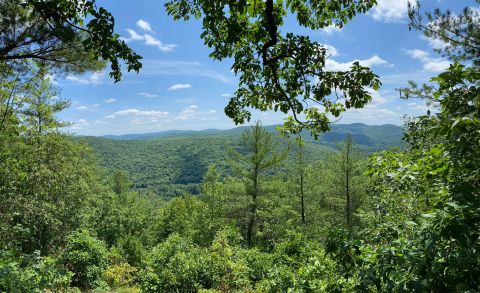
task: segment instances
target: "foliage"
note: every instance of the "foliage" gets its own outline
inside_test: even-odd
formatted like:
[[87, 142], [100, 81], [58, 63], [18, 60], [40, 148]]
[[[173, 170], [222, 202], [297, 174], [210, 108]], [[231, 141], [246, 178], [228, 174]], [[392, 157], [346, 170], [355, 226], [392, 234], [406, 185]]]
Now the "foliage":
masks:
[[82, 289], [91, 289], [96, 287], [97, 282], [103, 271], [106, 265], [107, 257], [107, 251], [104, 243], [91, 236], [88, 231], [80, 230], [69, 235], [66, 240], [64, 251], [62, 252], [61, 259], [67, 269], [73, 273], [72, 282], [71, 284]]
[[[474, 292], [480, 291], [480, 169], [480, 70], [478, 64], [478, 12], [468, 8], [459, 16], [438, 11], [427, 16], [430, 23], [425, 25], [411, 6], [411, 26], [448, 43], [443, 53], [452, 59], [451, 67], [420, 88], [414, 84], [401, 91], [403, 98], [424, 98], [438, 110], [406, 121], [405, 139], [409, 148], [379, 152], [368, 159], [355, 147], [351, 130], [364, 142], [388, 136], [393, 127], [367, 129], [359, 124], [348, 125], [322, 137], [346, 138], [337, 148], [328, 148], [307, 138], [296, 148], [290, 149], [290, 139], [273, 136], [277, 133], [260, 125], [218, 133], [179, 135], [141, 141], [119, 141], [92, 138], [76, 139], [57, 131], [63, 124], [55, 115], [69, 104], [55, 98], [56, 89], [51, 86], [46, 65], [23, 61], [21, 72], [1, 62], [0, 85], [0, 282], [0, 291], [33, 292], [83, 290], [133, 292]], [[359, 74], [322, 72], [325, 50], [317, 47], [319, 64], [304, 66], [315, 43], [294, 34], [281, 35], [278, 30], [288, 8], [300, 24], [312, 28], [321, 28], [331, 24], [342, 26], [358, 12], [365, 12], [374, 1], [345, 1], [339, 6], [333, 1], [215, 1], [195, 1], [171, 0], [166, 6], [174, 17], [204, 17], [204, 38], [217, 59], [234, 58], [236, 72], [241, 74], [240, 86], [229, 113], [240, 121], [249, 117], [244, 107], [267, 109], [277, 106], [283, 111], [309, 111], [298, 106], [301, 82], [294, 81], [299, 76], [315, 77], [320, 69], [319, 83], [307, 89], [319, 103], [326, 103], [328, 112], [339, 115], [345, 108], [326, 99], [325, 83], [345, 81], [342, 89], [357, 86], [347, 99], [346, 108], [361, 106], [369, 99], [354, 79], [363, 75], [365, 84], [376, 83], [376, 77], [364, 67]], [[93, 1], [25, 1], [22, 11], [16, 2], [0, 2], [0, 9], [6, 9], [22, 23], [41, 12], [47, 13], [32, 33], [38, 34], [47, 20], [60, 32], [76, 34], [82, 18], [93, 14], [82, 40], [91, 45], [117, 44], [115, 36], [106, 43], [100, 39], [87, 41], [98, 33], [108, 35], [113, 20], [107, 12], [96, 8]], [[306, 123], [289, 119], [286, 124], [294, 133], [306, 127], [316, 133], [326, 122], [320, 113], [313, 113]], [[85, 140], [95, 146], [112, 176], [99, 167]], [[154, 186], [157, 194], [138, 189]], [[302, 61], [293, 65], [291, 51]], [[179, 196], [166, 200], [166, 194]], [[54, 4], [63, 9], [53, 12]], [[54, 45], [65, 46], [63, 39]]]
[[82, 1], [56, 0], [41, 1], [37, 0], [22, 1], [7, 0], [0, 2], [0, 12], [2, 16], [0, 20], [1, 34], [0, 41], [0, 63], [5, 64], [10, 68], [18, 70], [25, 62], [33, 61], [41, 63], [52, 70], [57, 69], [79, 73], [95, 69], [101, 69], [105, 63], [98, 60], [108, 61], [111, 66], [111, 75], [116, 81], [120, 80], [122, 75], [119, 59], [126, 61], [128, 71], [133, 70], [138, 71], [141, 67], [140, 56], [134, 52], [114, 32], [114, 18], [105, 8], [96, 6], [95, 0]]
[[[312, 40], [307, 36], [291, 32], [280, 33], [286, 14], [294, 14], [300, 26], [312, 29], [320, 29], [333, 25], [341, 28], [358, 13], [366, 13], [377, 1], [343, 1], [340, 5], [335, 1], [300, 1], [296, 0], [276, 1], [271, 0], [263, 1], [252, 0], [234, 1], [203, 1], [171, 0], [165, 4], [168, 13], [176, 20], [182, 19], [187, 20], [191, 17], [203, 18], [203, 31], [201, 36], [207, 46], [213, 49], [209, 57], [218, 60], [233, 58], [232, 70], [239, 75], [239, 86], [224, 112], [238, 124], [249, 121], [251, 116], [250, 109], [282, 111], [291, 115], [284, 124], [284, 131], [297, 133], [306, 128], [315, 136], [329, 129], [329, 114], [337, 117], [348, 108], [361, 108], [372, 99], [367, 87], [378, 89], [380, 85], [379, 77], [371, 72], [369, 68], [362, 66], [356, 61], [348, 72], [332, 72], [325, 69], [325, 62], [329, 55], [325, 46]], [[300, 114], [306, 115], [303, 122]], [[334, 93], [338, 100], [332, 98]]]
[[13, 251], [2, 251], [0, 253], [0, 290], [3, 292], [44, 292], [45, 287], [51, 290], [62, 290], [68, 288], [72, 274], [64, 269], [57, 260], [51, 257], [42, 257], [37, 253], [30, 255], [17, 256]]
[[202, 249], [198, 248], [188, 240], [179, 236], [178, 234], [172, 234], [165, 241], [154, 248], [151, 253], [147, 262], [146, 269], [140, 272], [140, 286], [143, 292], [156, 292], [160, 291], [173, 292], [194, 292], [202, 287], [206, 287], [211, 280], [210, 267], [207, 259]]
[[0, 221], [0, 242], [8, 247], [28, 253], [39, 250], [43, 253], [49, 252], [63, 242], [66, 235], [80, 226], [85, 225], [93, 210], [87, 208], [87, 204], [92, 200], [95, 193], [102, 194], [102, 189], [97, 185], [99, 181], [97, 175], [98, 170], [92, 162], [91, 153], [84, 145], [77, 144], [67, 136], [61, 134], [51, 133], [44, 135], [35, 135], [31, 137], [3, 141], [0, 150], [0, 194], [2, 202]]
[[111, 288], [118, 289], [116, 288], [128, 287], [134, 284], [136, 269], [127, 263], [121, 263], [117, 264], [114, 264], [107, 267], [103, 273], [103, 277]]
[[[454, 61], [461, 62], [472, 62], [476, 66], [480, 66], [480, 50], [478, 30], [478, 20], [480, 13], [474, 4], [464, 8], [461, 14], [456, 14], [449, 10], [443, 11], [440, 9], [436, 9], [432, 12], [426, 12], [425, 15], [422, 15], [420, 3], [417, 1], [416, 5], [409, 5], [410, 27], [423, 32], [426, 37], [443, 42], [444, 46], [440, 46], [434, 50]], [[480, 3], [478, 0], [473, 0], [472, 2]]]

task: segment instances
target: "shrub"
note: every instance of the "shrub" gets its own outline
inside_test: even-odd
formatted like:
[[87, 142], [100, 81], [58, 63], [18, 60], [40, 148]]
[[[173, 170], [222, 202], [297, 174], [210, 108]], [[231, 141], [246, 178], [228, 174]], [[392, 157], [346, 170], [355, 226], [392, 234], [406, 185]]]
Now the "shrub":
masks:
[[150, 254], [147, 263], [147, 267], [140, 273], [139, 278], [140, 286], [143, 292], [196, 292], [201, 288], [210, 288], [212, 284], [211, 268], [209, 256], [206, 250], [199, 248], [186, 239], [181, 237], [177, 234], [172, 234], [167, 240], [154, 248]]
[[111, 288], [115, 288], [128, 287], [134, 285], [135, 273], [138, 270], [127, 263], [121, 263], [119, 264], [114, 264], [108, 267], [103, 273], [104, 280], [106, 281]]
[[107, 251], [103, 242], [93, 237], [86, 230], [79, 230], [68, 236], [66, 240], [66, 246], [61, 258], [64, 264], [73, 274], [71, 285], [78, 287], [84, 290], [95, 288], [98, 280], [102, 273], [107, 263]]
[[31, 255], [23, 256], [19, 256], [10, 251], [0, 251], [0, 292], [43, 292], [47, 289], [56, 291], [66, 289], [69, 285], [72, 274], [64, 269], [55, 258], [49, 257], [40, 257], [38, 253]]

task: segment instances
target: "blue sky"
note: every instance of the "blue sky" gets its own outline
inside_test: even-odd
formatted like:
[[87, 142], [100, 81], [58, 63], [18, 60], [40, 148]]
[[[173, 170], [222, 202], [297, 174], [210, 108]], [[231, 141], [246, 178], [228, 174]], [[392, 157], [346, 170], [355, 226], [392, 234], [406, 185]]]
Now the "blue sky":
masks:
[[[230, 128], [235, 126], [223, 112], [229, 96], [236, 88], [236, 78], [230, 70], [231, 61], [215, 62], [208, 58], [209, 50], [200, 38], [201, 22], [196, 20], [175, 22], [165, 13], [162, 0], [101, 0], [97, 4], [110, 10], [116, 19], [116, 30], [143, 59], [143, 68], [139, 74], [131, 73], [125, 74], [123, 80], [115, 85], [108, 75], [108, 68], [103, 72], [94, 72], [79, 76], [54, 77], [54, 81], [61, 90], [61, 97], [72, 100], [72, 106], [60, 114], [60, 119], [74, 123], [67, 131], [83, 135], [96, 135], [152, 132], [175, 129], [185, 129]], [[404, 115], [414, 116], [426, 113], [428, 107], [420, 101], [401, 100], [395, 89], [406, 85], [408, 80], [423, 82], [448, 67], [449, 62], [433, 52], [433, 47], [443, 45], [435, 40], [426, 40], [419, 32], [407, 30], [407, 0], [378, 0], [379, 5], [365, 15], [360, 15], [342, 29], [332, 28], [315, 31], [299, 28], [293, 19], [288, 19], [281, 31], [308, 34], [313, 39], [329, 46], [331, 56], [326, 65], [332, 70], [347, 69], [353, 60], [358, 60], [364, 65], [370, 66], [375, 73], [380, 75], [383, 85], [380, 91], [373, 94], [374, 99], [365, 109], [346, 111], [339, 123], [393, 124], [402, 125]], [[475, 1], [439, 0], [422, 0], [422, 10], [431, 10], [436, 7], [458, 9], [471, 4]], [[281, 123], [285, 115], [272, 112], [255, 112], [252, 121], [259, 119], [264, 125]]]

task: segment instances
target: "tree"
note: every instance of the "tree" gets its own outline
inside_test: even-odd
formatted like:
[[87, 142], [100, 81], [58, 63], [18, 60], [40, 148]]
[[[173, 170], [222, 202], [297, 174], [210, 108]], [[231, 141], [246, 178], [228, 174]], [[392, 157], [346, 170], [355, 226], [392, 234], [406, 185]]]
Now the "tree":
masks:
[[245, 155], [239, 152], [231, 149], [231, 155], [243, 165], [245, 176], [248, 181], [247, 191], [251, 198], [246, 230], [246, 242], [250, 247], [253, 242], [253, 235], [258, 205], [258, 197], [261, 196], [261, 177], [284, 160], [288, 154], [288, 150], [281, 152], [274, 150], [274, 143], [272, 134], [262, 127], [261, 123], [257, 121], [256, 124], [245, 131], [242, 136], [242, 143], [245, 150]]
[[9, 0], [2, 0], [0, 4], [0, 63], [7, 64], [10, 68], [21, 67], [24, 61], [34, 61], [44, 64], [47, 68], [64, 70], [78, 73], [103, 67], [102, 59], [111, 63], [111, 75], [116, 81], [120, 80], [122, 75], [119, 59], [125, 60], [128, 71], [133, 70], [138, 71], [141, 67], [140, 56], [133, 52], [119, 36], [114, 33], [114, 17], [103, 7], [97, 8], [95, 0], [82, 1], [78, 0], [29, 0], [25, 1]]
[[[409, 4], [410, 29], [411, 28], [421, 31], [426, 37], [437, 40], [442, 42], [443, 44], [437, 47], [436, 51], [447, 57], [452, 61], [465, 62], [471, 62], [476, 66], [480, 66], [480, 36], [478, 30], [479, 18], [480, 12], [474, 6], [466, 7], [461, 14], [455, 14], [449, 10], [445, 11], [437, 9], [433, 12], [426, 12], [425, 15], [422, 15], [420, 3], [417, 0], [416, 5]], [[480, 3], [480, 0], [474, 0], [470, 2]], [[426, 17], [426, 23], [424, 20]]]
[[294, 170], [292, 176], [295, 176], [296, 190], [297, 195], [300, 199], [300, 209], [301, 221], [304, 226], [306, 223], [306, 212], [305, 201], [306, 177], [307, 167], [306, 157], [305, 142], [301, 136], [297, 140], [298, 145], [296, 157]]
[[[330, 180], [330, 197], [333, 202], [334, 207], [339, 204], [342, 206], [344, 216], [343, 217], [350, 235], [352, 234], [354, 225], [353, 220], [353, 215], [359, 204], [363, 195], [363, 187], [365, 182], [361, 182], [360, 175], [361, 177], [360, 160], [360, 156], [358, 151], [355, 147], [352, 135], [348, 134], [344, 141], [339, 145], [340, 151], [336, 154], [334, 154], [329, 163], [329, 168], [331, 173]], [[340, 203], [337, 202], [339, 199]]]
[[121, 195], [127, 192], [132, 186], [133, 185], [128, 176], [126, 173], [120, 170], [118, 170], [114, 173], [113, 178], [113, 188], [114, 192], [118, 195]]
[[0, 94], [7, 96], [6, 102], [0, 104], [0, 112], [3, 116], [3, 126], [0, 130], [0, 198], [2, 202], [0, 209], [0, 243], [6, 248], [28, 253], [38, 250], [43, 254], [48, 253], [64, 241], [65, 235], [80, 225], [87, 225], [89, 221], [89, 213], [95, 209], [88, 204], [94, 201], [95, 196], [100, 196], [105, 193], [99, 186], [100, 179], [98, 167], [95, 163], [91, 151], [86, 145], [77, 143], [70, 136], [56, 132], [64, 124], [56, 119], [55, 114], [64, 108], [67, 103], [53, 98], [52, 88], [40, 69], [34, 68], [34, 70], [25, 85], [21, 79], [3, 80]]
[[[212, 50], [210, 57], [217, 60], [233, 58], [232, 70], [239, 75], [239, 87], [225, 109], [225, 113], [237, 123], [243, 123], [251, 119], [249, 108], [279, 111], [293, 115], [284, 123], [284, 131], [297, 133], [304, 129], [311, 130], [315, 136], [329, 128], [328, 113], [337, 117], [348, 108], [361, 108], [372, 99], [366, 88], [378, 89], [380, 85], [378, 76], [356, 62], [349, 71], [339, 72], [328, 71], [325, 67], [325, 61], [329, 54], [325, 46], [312, 40], [308, 37], [290, 32], [280, 33], [285, 18], [289, 13], [295, 16], [300, 26], [312, 29], [321, 29], [333, 25], [341, 28], [358, 13], [365, 13], [376, 4], [376, 0], [348, 0], [344, 1], [324, 0], [305, 1], [295, 0], [276, 1], [244, 0], [239, 1], [217, 0], [213, 1], [209, 0], [192, 1], [186, 0], [171, 0], [165, 4], [167, 11], [175, 20], [182, 19], [187, 20], [193, 17], [203, 19], [203, 30], [201, 37]], [[319, 106], [323, 106], [326, 111], [321, 111]]]
[[65, 266], [73, 273], [72, 282], [73, 286], [86, 290], [95, 288], [97, 280], [106, 266], [107, 256], [107, 251], [104, 243], [91, 236], [89, 232], [85, 230], [79, 230], [67, 236], [65, 250], [62, 252], [61, 259]]
[[369, 251], [359, 259], [361, 280], [359, 290], [375, 287], [380, 291], [453, 292], [474, 292], [480, 290], [480, 283], [478, 279], [480, 263], [480, 211], [480, 172], [478, 167], [480, 163], [480, 150], [477, 145], [480, 140], [480, 67], [478, 63], [480, 32], [480, 13], [474, 9], [466, 8], [461, 15], [437, 10], [433, 13], [426, 13], [428, 23], [423, 23], [420, 10], [410, 7], [411, 27], [421, 30], [426, 36], [442, 40], [445, 46], [437, 51], [449, 57], [452, 64], [446, 71], [431, 79], [430, 83], [419, 87], [413, 82], [410, 87], [401, 90], [402, 97], [422, 99], [438, 107], [435, 112], [408, 120], [405, 138], [410, 147], [407, 152], [386, 152], [373, 159], [374, 165], [372, 172], [379, 201], [374, 210], [377, 224], [368, 228], [362, 239], [370, 240], [363, 244], [363, 251]]

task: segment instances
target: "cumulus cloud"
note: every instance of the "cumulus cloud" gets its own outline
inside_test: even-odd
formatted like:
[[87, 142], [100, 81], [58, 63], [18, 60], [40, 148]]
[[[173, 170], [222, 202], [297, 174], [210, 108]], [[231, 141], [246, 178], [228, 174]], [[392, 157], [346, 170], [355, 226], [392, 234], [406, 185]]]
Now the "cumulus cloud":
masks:
[[427, 37], [423, 35], [422, 35], [419, 37], [423, 40], [427, 41], [430, 48], [435, 49], [444, 49], [449, 46], [448, 45], [448, 44], [444, 42], [444, 41], [437, 38]]
[[145, 32], [141, 34], [136, 31], [132, 29], [125, 29], [129, 35], [127, 38], [123, 38], [124, 41], [129, 42], [138, 41], [142, 42], [146, 45], [155, 46], [161, 51], [165, 53], [171, 52], [178, 46], [175, 44], [166, 44], [161, 41], [149, 33], [155, 33], [152, 29], [150, 24], [144, 20], [139, 19], [136, 24], [139, 28]]
[[138, 34], [137, 32], [132, 29], [127, 29], [128, 34], [129, 32], [129, 37], [123, 39], [127, 42], [136, 41], [140, 41], [144, 43], [145, 45], [149, 45], [157, 47], [159, 50], [165, 53], [171, 52], [178, 46], [175, 44], [165, 44], [151, 35], [146, 33], [142, 34]]
[[335, 57], [339, 55], [339, 52], [338, 51], [334, 46], [326, 44], [321, 45], [326, 49], [327, 53], [327, 55], [330, 55], [330, 57]]
[[322, 30], [320, 31], [329, 36], [341, 31], [341, 28], [338, 27], [333, 24], [331, 25], [330, 25], [321, 29]]
[[68, 128], [71, 130], [83, 130], [85, 126], [86, 127], [87, 127], [91, 125], [87, 120], [83, 119], [79, 119], [77, 122], [73, 122], [73, 125]]
[[174, 91], [182, 89], [188, 89], [192, 87], [191, 84], [187, 83], [188, 84], [184, 84], [178, 83], [180, 84], [175, 84], [169, 87], [168, 90], [170, 91]]
[[382, 66], [389, 67], [394, 66], [390, 64], [385, 60], [376, 55], [373, 56], [367, 59], [361, 60], [355, 60], [343, 63], [342, 62], [338, 62], [332, 59], [327, 59], [326, 62], [325, 67], [327, 71], [349, 71], [354, 62], [358, 62], [363, 66], [371, 67], [376, 66]]
[[120, 116], [140, 116], [155, 117], [159, 117], [164, 116], [168, 114], [168, 112], [162, 111], [151, 110], [143, 111], [136, 109], [126, 109], [128, 110], [123, 110], [116, 112], [115, 111], [115, 115]]
[[[409, 0], [377, 0], [377, 5], [373, 8], [369, 14], [376, 20], [389, 23], [398, 22], [404, 21], [408, 16], [408, 4]], [[416, 3], [413, 1], [409, 1], [413, 4]]]
[[437, 73], [445, 71], [450, 65], [449, 61], [443, 58], [432, 58], [430, 57], [430, 53], [422, 50], [416, 49], [412, 49], [414, 50], [405, 50], [405, 53], [411, 57], [412, 58], [418, 60], [422, 63], [423, 69], [427, 71]]
[[150, 23], [149, 23], [146, 21], [142, 19], [139, 19], [136, 23], [137, 26], [143, 30], [149, 32], [153, 32], [152, 28], [151, 27]]
[[68, 75], [65, 79], [72, 82], [76, 84], [89, 85], [98, 85], [102, 83], [103, 81], [104, 72], [95, 72], [90, 75], [81, 77], [72, 75]]
[[414, 50], [405, 50], [406, 54], [415, 59], [417, 59], [421, 60], [429, 57], [430, 53], [422, 50], [416, 49], [412, 49]]
[[156, 123], [160, 120], [168, 117], [169, 113], [165, 111], [151, 110], [142, 110], [131, 108], [132, 109], [127, 109], [115, 112], [112, 114], [105, 117], [107, 119], [126, 119], [130, 121], [130, 124], [136, 125], [152, 123]]
[[193, 119], [205, 121], [206, 120], [216, 120], [215, 113], [216, 115], [216, 110], [209, 110], [205, 112], [198, 111], [198, 106], [196, 105], [190, 105], [179, 113], [175, 118], [175, 120], [191, 120]]
[[359, 109], [351, 109], [342, 115], [342, 123], [349, 123], [360, 122], [370, 124], [387, 124], [385, 123], [397, 124], [397, 125], [401, 123], [401, 119], [403, 115], [390, 109], [382, 107], [372, 104], [369, 104], [363, 108]]
[[368, 105], [371, 107], [376, 107], [389, 103], [393, 101], [397, 98], [397, 95], [392, 95], [388, 90], [384, 91], [376, 91], [372, 88], [367, 88], [367, 90], [370, 94], [372, 96], [372, 100]]
[[103, 100], [103, 102], [109, 104], [114, 103], [118, 100], [114, 98], [110, 98], [108, 99]]
[[87, 107], [83, 105], [75, 108], [78, 110], [85, 110], [89, 108]]

